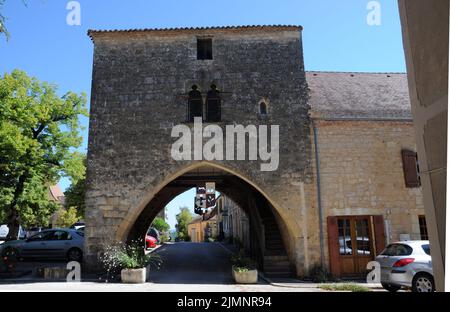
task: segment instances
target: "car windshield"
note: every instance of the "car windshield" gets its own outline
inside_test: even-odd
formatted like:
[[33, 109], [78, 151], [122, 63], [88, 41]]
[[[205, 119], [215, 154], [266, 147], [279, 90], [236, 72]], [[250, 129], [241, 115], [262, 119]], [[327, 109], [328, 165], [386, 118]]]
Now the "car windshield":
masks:
[[410, 246], [403, 244], [390, 244], [382, 253], [382, 255], [389, 256], [406, 256], [411, 255], [413, 250]]
[[430, 255], [430, 246], [429, 244], [425, 244], [421, 246], [423, 247], [422, 248], [427, 255]]

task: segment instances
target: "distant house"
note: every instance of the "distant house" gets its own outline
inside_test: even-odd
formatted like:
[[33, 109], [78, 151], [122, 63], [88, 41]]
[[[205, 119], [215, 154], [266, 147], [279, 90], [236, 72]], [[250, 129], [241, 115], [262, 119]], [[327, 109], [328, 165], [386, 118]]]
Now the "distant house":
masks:
[[[61, 204], [62, 208], [65, 206], [65, 196], [62, 190], [59, 185], [53, 185], [48, 188], [49, 194], [49, 199], [52, 201], [57, 202]], [[56, 224], [60, 210], [58, 209], [51, 217], [49, 227], [53, 228]]]
[[194, 218], [188, 225], [188, 233], [190, 237], [192, 242], [205, 242], [209, 238], [216, 238], [218, 233], [217, 226], [217, 208], [215, 208], [210, 212], [205, 214], [205, 215]]

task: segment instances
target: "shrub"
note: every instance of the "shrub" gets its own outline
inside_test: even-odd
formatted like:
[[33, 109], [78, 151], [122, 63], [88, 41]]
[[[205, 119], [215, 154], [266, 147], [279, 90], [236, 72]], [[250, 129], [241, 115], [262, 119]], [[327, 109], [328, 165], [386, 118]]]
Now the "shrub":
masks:
[[247, 271], [256, 269], [256, 262], [249, 258], [244, 256], [242, 252], [238, 252], [240, 253], [233, 254], [230, 259], [233, 266], [233, 269], [238, 272], [247, 272]]
[[353, 283], [338, 283], [334, 284], [323, 284], [318, 286], [318, 288], [331, 291], [342, 291], [361, 292], [369, 292], [372, 290], [371, 289], [365, 286]]
[[129, 244], [117, 243], [107, 246], [100, 257], [100, 261], [105, 269], [108, 277], [112, 274], [111, 278], [123, 269], [134, 269], [143, 268], [149, 266], [155, 266], [158, 270], [163, 262], [160, 256], [154, 253], [145, 254], [144, 249], [144, 245], [142, 241], [134, 241]]

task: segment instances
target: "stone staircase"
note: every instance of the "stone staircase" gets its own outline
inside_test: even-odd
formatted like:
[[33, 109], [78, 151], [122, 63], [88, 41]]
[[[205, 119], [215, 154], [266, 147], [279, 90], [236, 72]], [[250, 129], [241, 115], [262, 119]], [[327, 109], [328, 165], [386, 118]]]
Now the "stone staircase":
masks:
[[265, 240], [264, 267], [264, 272], [265, 276], [270, 277], [290, 277], [292, 274], [288, 257], [285, 250], [281, 235], [277, 226], [276, 222], [273, 217], [269, 219], [267, 218], [263, 219], [265, 232]]
[[279, 228], [271, 209], [265, 201], [258, 201], [258, 211], [263, 222], [264, 230], [265, 250], [263, 256], [263, 265], [264, 275], [267, 277], [291, 277], [292, 273], [291, 266], [284, 245]]

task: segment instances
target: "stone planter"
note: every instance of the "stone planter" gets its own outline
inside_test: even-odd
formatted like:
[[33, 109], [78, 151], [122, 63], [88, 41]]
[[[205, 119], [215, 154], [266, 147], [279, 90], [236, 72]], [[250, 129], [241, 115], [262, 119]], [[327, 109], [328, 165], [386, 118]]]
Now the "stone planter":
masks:
[[136, 284], [141, 283], [145, 283], [147, 275], [146, 268], [140, 268], [138, 269], [122, 269], [121, 274], [121, 279], [123, 283], [132, 283]]
[[258, 281], [258, 273], [257, 269], [251, 270], [244, 272], [240, 272], [236, 271], [234, 267], [232, 269], [232, 274], [234, 279], [236, 283], [241, 284], [256, 284]]

